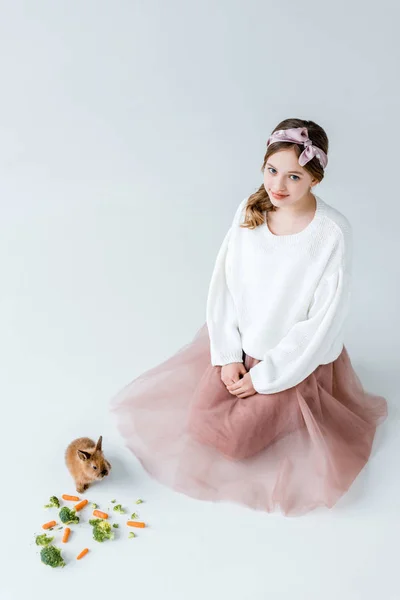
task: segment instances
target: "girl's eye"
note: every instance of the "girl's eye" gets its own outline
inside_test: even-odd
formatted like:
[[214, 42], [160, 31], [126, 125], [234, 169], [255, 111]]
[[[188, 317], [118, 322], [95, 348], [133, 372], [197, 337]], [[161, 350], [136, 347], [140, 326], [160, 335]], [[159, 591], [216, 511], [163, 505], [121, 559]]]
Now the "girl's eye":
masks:
[[[300, 177], [296, 175], [292, 174], [294, 175], [291, 175], [291, 177], [295, 177], [297, 179], [293, 180], [296, 181], [300, 179]], [[271, 167], [267, 169], [270, 171], [275, 171], [275, 169]]]
[[98, 466], [93, 465], [93, 469], [95, 469], [96, 471], [97, 467]]

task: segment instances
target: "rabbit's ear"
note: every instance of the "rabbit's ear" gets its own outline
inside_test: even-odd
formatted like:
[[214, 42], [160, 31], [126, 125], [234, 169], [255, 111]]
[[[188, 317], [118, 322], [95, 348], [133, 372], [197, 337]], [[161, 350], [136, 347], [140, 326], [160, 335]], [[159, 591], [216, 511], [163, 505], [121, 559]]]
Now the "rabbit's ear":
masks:
[[91, 458], [91, 454], [88, 452], [81, 450], [77, 450], [77, 453], [80, 459], [83, 461], [89, 460]]
[[102, 436], [100, 436], [98, 440], [96, 445], [96, 449], [94, 450], [98, 451], [101, 451], [102, 449]]

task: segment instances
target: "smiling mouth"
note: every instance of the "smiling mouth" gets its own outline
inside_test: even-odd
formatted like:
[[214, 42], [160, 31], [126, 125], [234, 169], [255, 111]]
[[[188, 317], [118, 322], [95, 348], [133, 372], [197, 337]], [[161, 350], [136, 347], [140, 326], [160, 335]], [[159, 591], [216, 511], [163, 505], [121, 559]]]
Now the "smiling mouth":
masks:
[[283, 198], [288, 196], [285, 194], [277, 194], [273, 192], [271, 192], [274, 197], [279, 198]]

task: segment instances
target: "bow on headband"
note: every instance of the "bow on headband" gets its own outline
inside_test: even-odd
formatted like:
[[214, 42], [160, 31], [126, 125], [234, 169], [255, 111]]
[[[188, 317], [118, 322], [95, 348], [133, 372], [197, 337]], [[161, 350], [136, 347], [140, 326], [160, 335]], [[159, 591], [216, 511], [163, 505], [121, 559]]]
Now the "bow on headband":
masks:
[[304, 166], [308, 162], [315, 156], [317, 157], [322, 167], [325, 168], [328, 162], [328, 158], [325, 152], [321, 149], [313, 145], [308, 136], [308, 131], [306, 127], [301, 127], [297, 128], [290, 128], [276, 131], [267, 139], [267, 148], [271, 143], [278, 142], [293, 142], [299, 144], [303, 144], [305, 147], [304, 151], [300, 154], [298, 162], [299, 162], [300, 166]]

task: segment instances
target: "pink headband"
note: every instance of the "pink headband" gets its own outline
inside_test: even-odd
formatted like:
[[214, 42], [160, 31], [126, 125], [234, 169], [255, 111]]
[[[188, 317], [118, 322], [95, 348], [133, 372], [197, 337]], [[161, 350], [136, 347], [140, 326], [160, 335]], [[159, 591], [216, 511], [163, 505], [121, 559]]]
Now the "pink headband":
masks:
[[306, 127], [300, 127], [296, 128], [290, 128], [276, 131], [267, 139], [267, 148], [271, 143], [278, 142], [293, 142], [299, 144], [304, 144], [305, 148], [304, 151], [300, 154], [298, 162], [299, 162], [300, 166], [304, 166], [308, 162], [315, 156], [319, 159], [321, 165], [324, 169], [328, 162], [328, 158], [325, 152], [321, 149], [313, 145], [308, 136], [308, 131]]

